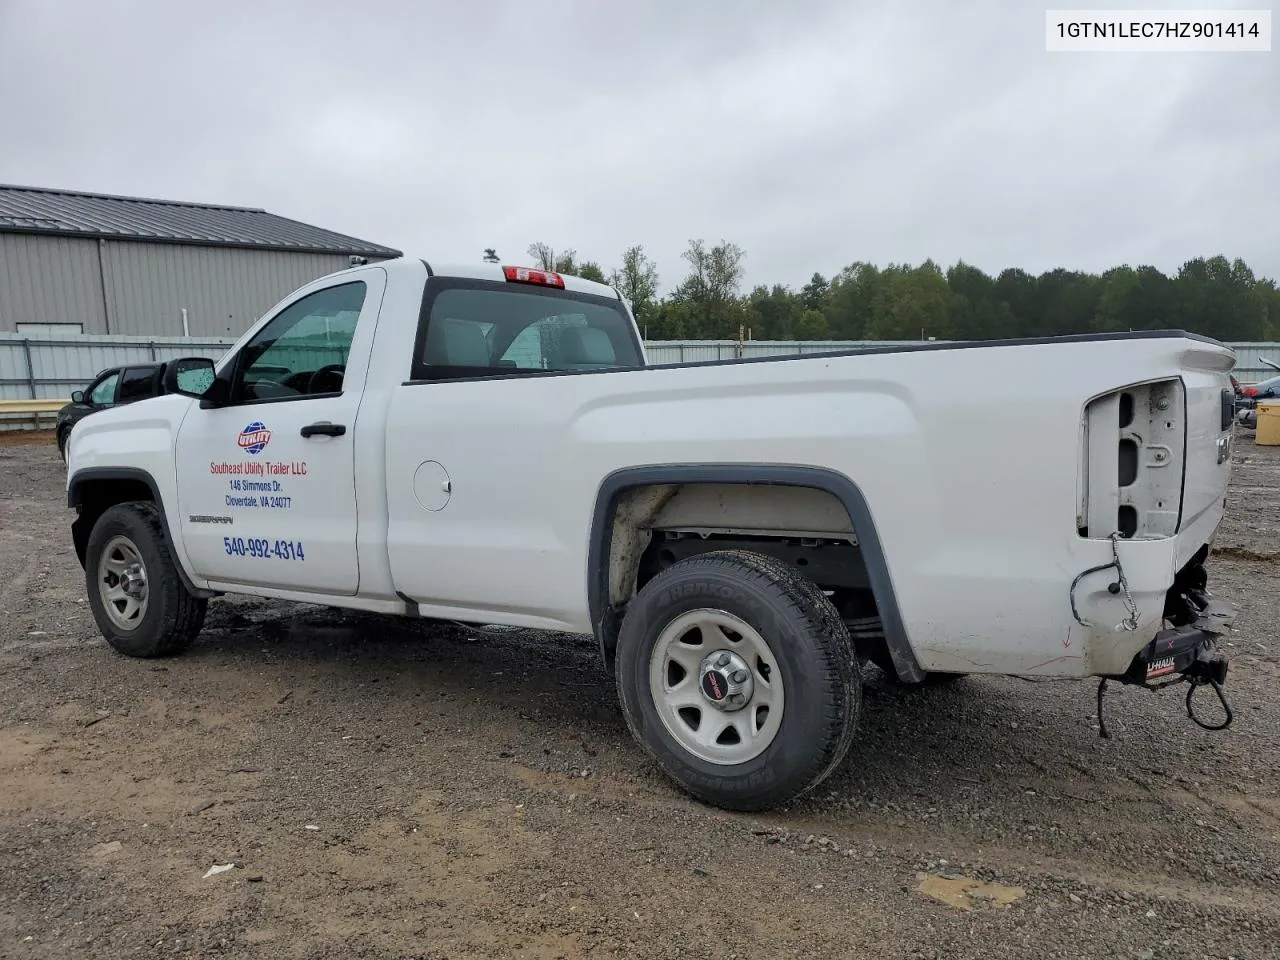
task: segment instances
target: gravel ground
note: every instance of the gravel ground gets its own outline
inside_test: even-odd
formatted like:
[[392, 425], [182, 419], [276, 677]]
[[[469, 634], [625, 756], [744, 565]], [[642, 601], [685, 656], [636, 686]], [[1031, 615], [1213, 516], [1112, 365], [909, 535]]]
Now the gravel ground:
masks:
[[137, 957], [359, 958], [628, 957], [1180, 958], [1280, 958], [1280, 793], [1277, 779], [1280, 448], [1259, 448], [1241, 431], [1233, 491], [1211, 572], [1216, 591], [1239, 608], [1230, 684], [1237, 720], [1227, 733], [1204, 732], [1184, 718], [1181, 693], [1117, 689], [1107, 703], [1114, 740], [1097, 737], [1092, 684], [969, 678], [948, 687], [903, 693], [869, 676], [859, 743], [817, 796], [765, 816], [732, 815], [689, 801], [650, 768], [628, 735], [589, 638], [513, 632], [492, 636], [287, 604], [225, 599], [214, 603], [202, 639], [184, 656], [155, 663], [116, 656], [95, 632], [69, 539], [63, 470], [50, 442], [0, 442], [0, 953], [0, 958]]

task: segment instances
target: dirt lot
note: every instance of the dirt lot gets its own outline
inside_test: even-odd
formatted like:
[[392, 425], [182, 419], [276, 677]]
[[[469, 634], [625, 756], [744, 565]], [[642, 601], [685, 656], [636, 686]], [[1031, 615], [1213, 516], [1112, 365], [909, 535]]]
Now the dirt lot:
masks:
[[1118, 689], [1107, 704], [1114, 740], [1098, 739], [1091, 684], [969, 678], [949, 687], [904, 694], [869, 677], [860, 743], [818, 795], [769, 816], [734, 816], [690, 802], [653, 771], [630, 740], [588, 638], [511, 633], [498, 638], [277, 603], [215, 601], [203, 636], [187, 655], [157, 663], [115, 656], [95, 632], [68, 537], [62, 467], [49, 441], [0, 447], [0, 957], [496, 958], [1065, 957], [1280, 958], [1280, 635], [1280, 448], [1255, 448], [1247, 431], [1239, 437], [1235, 486], [1212, 575], [1217, 591], [1240, 609], [1230, 682], [1237, 722], [1227, 733], [1205, 733], [1184, 718], [1181, 693]]

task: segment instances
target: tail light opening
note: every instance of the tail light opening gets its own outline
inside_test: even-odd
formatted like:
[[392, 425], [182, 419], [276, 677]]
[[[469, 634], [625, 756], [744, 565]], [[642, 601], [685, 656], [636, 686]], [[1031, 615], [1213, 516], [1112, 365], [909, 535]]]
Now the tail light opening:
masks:
[[1117, 532], [1123, 538], [1161, 538], [1175, 535], [1181, 518], [1186, 406], [1185, 390], [1179, 378], [1129, 386], [1093, 399], [1085, 408], [1082, 427], [1081, 469], [1077, 524], [1079, 536], [1102, 540]]

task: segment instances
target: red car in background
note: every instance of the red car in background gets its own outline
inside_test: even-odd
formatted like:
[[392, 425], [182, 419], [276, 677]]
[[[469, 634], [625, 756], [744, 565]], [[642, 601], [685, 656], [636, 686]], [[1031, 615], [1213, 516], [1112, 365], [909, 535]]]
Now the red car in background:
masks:
[[[1256, 403], [1261, 400], [1280, 399], [1280, 374], [1254, 384], [1243, 386], [1232, 376], [1232, 383], [1236, 393], [1236, 408], [1239, 422], [1246, 426], [1256, 426]], [[1280, 371], [1280, 365], [1261, 357], [1260, 361]]]

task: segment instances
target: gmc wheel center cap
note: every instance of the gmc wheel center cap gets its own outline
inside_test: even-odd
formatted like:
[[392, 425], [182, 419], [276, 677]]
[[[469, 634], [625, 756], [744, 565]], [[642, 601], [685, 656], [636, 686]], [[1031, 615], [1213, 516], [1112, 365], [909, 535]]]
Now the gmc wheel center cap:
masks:
[[701, 684], [703, 693], [709, 700], [718, 703], [726, 699], [729, 694], [729, 681], [727, 676], [719, 671], [712, 669], [703, 674]]
[[712, 707], [725, 712], [732, 712], [742, 709], [750, 700], [755, 687], [752, 672], [744, 659], [733, 651], [721, 650], [710, 655], [702, 661], [700, 667], [699, 686], [704, 698]]

